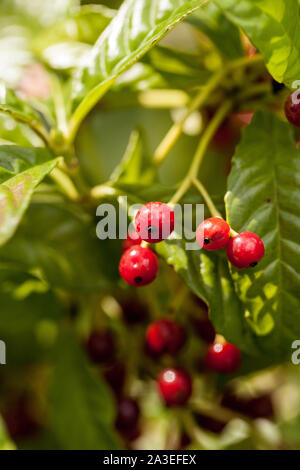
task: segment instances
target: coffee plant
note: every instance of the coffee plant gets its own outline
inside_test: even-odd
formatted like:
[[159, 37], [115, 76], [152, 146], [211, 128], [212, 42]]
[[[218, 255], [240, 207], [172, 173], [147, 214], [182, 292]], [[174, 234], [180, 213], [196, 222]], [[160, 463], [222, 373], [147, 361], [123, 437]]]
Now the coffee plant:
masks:
[[[0, 319], [1, 360], [0, 371], [0, 448], [7, 449], [300, 449], [300, 378], [298, 352], [300, 345], [300, 43], [300, 3], [296, 0], [129, 0], [90, 4], [76, 0], [2, 0], [0, 6]], [[192, 225], [193, 241], [187, 233], [179, 235], [188, 217]], [[195, 205], [204, 206], [204, 217], [197, 223]], [[177, 216], [187, 203], [192, 209], [189, 215]], [[111, 226], [105, 216], [112, 209], [116, 215]], [[124, 216], [131, 229], [124, 231]]]

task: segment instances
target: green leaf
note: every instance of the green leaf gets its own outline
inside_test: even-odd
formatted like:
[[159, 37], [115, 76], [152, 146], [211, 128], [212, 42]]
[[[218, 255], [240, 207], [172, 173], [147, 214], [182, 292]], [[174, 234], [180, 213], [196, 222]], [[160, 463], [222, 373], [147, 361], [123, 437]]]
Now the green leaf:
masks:
[[284, 358], [290, 354], [292, 340], [300, 335], [299, 317], [300, 305], [299, 293], [300, 289], [300, 250], [299, 246], [300, 228], [299, 216], [300, 210], [300, 153], [295, 144], [290, 126], [268, 112], [257, 112], [250, 125], [245, 128], [242, 140], [233, 159], [233, 166], [228, 182], [228, 192], [226, 198], [226, 204], [229, 224], [237, 231], [251, 231], [257, 233], [262, 239], [265, 245], [265, 255], [256, 269], [240, 270], [232, 268], [232, 275], [237, 293], [244, 306], [245, 319], [256, 334], [261, 336], [256, 340], [261, 352], [271, 352], [274, 357]]
[[42, 139], [45, 139], [45, 133], [43, 125], [38, 114], [30, 105], [23, 101], [15, 95], [13, 91], [7, 88], [4, 83], [0, 81], [0, 112], [5, 113], [11, 116], [16, 120], [26, 124], [32, 128]]
[[26, 214], [19, 229], [13, 238], [0, 252], [1, 260], [13, 263], [28, 270], [38, 270], [50, 285], [77, 292], [88, 291], [95, 291], [106, 288], [113, 282], [118, 281], [118, 254], [115, 248], [115, 240], [97, 240], [96, 235], [96, 222], [73, 206], [55, 205], [39, 203], [33, 203]]
[[51, 154], [44, 149], [32, 148], [25, 148], [13, 146], [1, 146], [0, 151], [0, 245], [5, 243], [14, 233], [22, 217], [28, 206], [33, 193], [35, 189], [45, 176], [51, 172], [58, 162], [59, 158], [49, 160]]
[[50, 152], [46, 149], [42, 148], [22, 147], [11, 145], [4, 146], [0, 146], [0, 183], [2, 183], [17, 175], [17, 174], [29, 169], [34, 166], [43, 164], [50, 160], [52, 156]]
[[49, 46], [60, 42], [69, 41], [91, 44], [94, 44], [101, 33], [109, 24], [112, 19], [115, 15], [116, 11], [102, 5], [92, 5], [84, 5], [79, 8], [77, 8], [65, 18], [57, 22], [49, 28], [42, 31], [38, 38], [37, 43], [33, 45], [34, 49], [39, 53]]
[[121, 183], [125, 183], [129, 184], [137, 181], [141, 184], [149, 184], [153, 181], [156, 172], [153, 166], [151, 156], [145, 150], [145, 145], [143, 136], [141, 130], [134, 130], [131, 135], [129, 142], [123, 158], [119, 165], [118, 165], [109, 179], [113, 181], [117, 184]]
[[288, 85], [291, 85], [293, 81], [299, 79], [300, 73], [300, 33], [299, 8], [297, 0], [255, 0], [215, 0], [215, 2], [225, 14], [227, 18], [242, 29], [263, 56], [267, 67], [272, 76], [279, 82], [283, 82]]
[[[99, 38], [91, 52], [87, 57], [84, 65], [74, 77], [72, 84], [74, 108], [78, 106], [81, 101], [80, 107], [75, 114], [71, 125], [73, 134], [87, 112], [109, 88], [117, 77], [139, 59], [165, 35], [168, 31], [203, 4], [203, 0], [162, 0], [158, 3], [145, 0], [125, 0], [115, 17]], [[131, 27], [127, 28], [130, 23]]]
[[229, 21], [219, 7], [213, 3], [210, 2], [197, 11], [189, 17], [188, 21], [206, 34], [216, 46], [224, 57], [227, 59], [235, 59], [244, 55], [239, 29]]
[[42, 141], [32, 129], [25, 124], [20, 123], [15, 120], [10, 116], [8, 114], [0, 113], [0, 145], [15, 145], [27, 147], [32, 147], [30, 146], [39, 147], [42, 145]]
[[77, 27], [77, 40], [88, 43], [93, 44], [97, 39], [101, 33], [109, 24], [116, 14], [116, 10], [107, 7], [103, 5], [97, 5], [91, 4], [81, 6], [77, 13], [74, 16], [73, 20], [75, 20]]
[[[187, 87], [198, 86], [206, 82], [211, 74], [205, 67], [203, 63], [203, 55], [200, 53], [189, 53], [161, 46], [157, 46], [151, 50], [146, 58], [149, 56], [149, 60], [155, 70], [159, 71], [167, 84], [174, 87], [186, 89]], [[197, 11], [202, 11], [202, 7], [201, 9]]]
[[68, 333], [61, 337], [56, 352], [56, 363], [52, 385], [49, 392], [50, 410], [50, 426], [53, 433], [62, 448], [66, 450], [114, 450], [122, 447], [113, 430], [113, 425], [115, 414], [113, 399], [107, 387], [96, 372], [92, 370], [87, 358], [72, 334]]

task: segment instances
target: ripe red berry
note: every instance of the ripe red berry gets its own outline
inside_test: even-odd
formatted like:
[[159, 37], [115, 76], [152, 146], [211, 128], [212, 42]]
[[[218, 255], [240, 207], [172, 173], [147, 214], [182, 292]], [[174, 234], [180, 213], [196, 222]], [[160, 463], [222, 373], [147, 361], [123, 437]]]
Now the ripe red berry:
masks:
[[215, 417], [209, 416], [206, 414], [199, 413], [195, 413], [194, 416], [195, 420], [197, 423], [201, 428], [217, 434], [221, 433], [225, 427], [227, 423]]
[[35, 416], [34, 411], [32, 404], [27, 397], [23, 396], [10, 404], [7, 408], [3, 410], [2, 415], [6, 425], [8, 431], [11, 437], [15, 440], [23, 439], [31, 437], [41, 430], [41, 426], [38, 422]]
[[217, 372], [224, 373], [231, 373], [235, 371], [239, 368], [240, 362], [240, 352], [238, 348], [234, 345], [228, 342], [223, 343], [219, 342], [215, 342], [209, 346], [206, 354], [205, 361], [205, 365], [210, 369]]
[[285, 113], [287, 118], [289, 122], [298, 127], [300, 127], [300, 91], [298, 90], [297, 90], [290, 94], [285, 103]]
[[243, 232], [230, 239], [227, 245], [226, 250], [227, 256], [232, 265], [238, 268], [242, 268], [255, 267], [265, 254], [264, 245], [261, 239], [255, 234], [251, 232]]
[[160, 354], [167, 353], [172, 355], [177, 353], [185, 343], [186, 337], [185, 331], [183, 327], [177, 323], [173, 321], [166, 319], [161, 319], [152, 323], [148, 328], [146, 336], [146, 340], [150, 349], [156, 353]]
[[224, 247], [228, 243], [230, 235], [230, 227], [226, 221], [219, 217], [213, 217], [205, 220], [201, 223], [197, 229], [196, 234], [196, 238], [199, 245], [207, 250], [211, 251], [220, 249]]
[[102, 363], [106, 363], [110, 361], [114, 358], [115, 352], [115, 343], [114, 338], [110, 332], [106, 331], [95, 331], [90, 334], [86, 345], [86, 349], [90, 358], [94, 363], [98, 364]]
[[116, 395], [120, 395], [122, 392], [125, 383], [126, 377], [126, 370], [125, 365], [121, 362], [115, 362], [112, 364], [106, 369], [103, 373], [105, 379], [115, 393]]
[[134, 325], [145, 322], [149, 316], [149, 310], [147, 304], [142, 302], [135, 296], [120, 300], [120, 304], [122, 309], [124, 321], [129, 325]]
[[137, 401], [131, 398], [124, 397], [119, 400], [118, 404], [118, 408], [116, 420], [115, 424], [117, 429], [122, 433], [132, 429], [136, 427], [139, 419], [140, 411]]
[[141, 239], [136, 231], [137, 230], [131, 230], [128, 234], [126, 239], [122, 241], [122, 248], [123, 252], [135, 245], [137, 245], [141, 244], [142, 240]]
[[191, 395], [192, 391], [192, 386], [191, 379], [188, 373], [181, 369], [175, 368], [169, 368], [162, 371], [159, 375], [157, 380], [158, 384], [159, 391], [167, 406], [184, 405], [188, 400]]
[[119, 271], [122, 278], [131, 285], [138, 287], [144, 286], [153, 282], [157, 275], [158, 271], [158, 260], [156, 255], [148, 248], [139, 245], [135, 245], [129, 249], [122, 255], [119, 266]]
[[251, 417], [255, 419], [260, 418], [272, 418], [274, 415], [274, 410], [271, 396], [267, 393], [261, 395], [256, 397], [243, 396], [237, 395], [231, 391], [228, 391], [224, 393], [221, 403], [222, 406], [231, 409], [240, 413]]
[[193, 317], [192, 319], [192, 323], [196, 334], [205, 341], [209, 343], [211, 343], [214, 341], [216, 333], [213, 325], [209, 319], [207, 318], [201, 318]]
[[159, 202], [149, 202], [141, 207], [135, 218], [135, 222], [136, 230], [142, 240], [144, 240], [150, 243], [156, 243], [168, 238], [171, 233], [174, 229], [174, 213], [167, 204]]

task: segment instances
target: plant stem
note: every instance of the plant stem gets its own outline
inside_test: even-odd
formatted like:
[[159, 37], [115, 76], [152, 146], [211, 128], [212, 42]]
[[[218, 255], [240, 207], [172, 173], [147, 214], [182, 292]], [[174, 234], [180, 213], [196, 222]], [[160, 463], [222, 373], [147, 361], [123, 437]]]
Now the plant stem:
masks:
[[52, 89], [53, 93], [53, 98], [56, 118], [57, 122], [57, 126], [64, 136], [66, 136], [68, 128], [65, 105], [64, 100], [61, 84], [60, 80], [58, 79], [56, 75], [52, 75], [51, 80]]
[[[213, 91], [221, 82], [227, 73], [233, 71], [238, 68], [241, 68], [258, 63], [263, 62], [262, 55], [257, 54], [251, 58], [245, 57], [241, 58], [225, 65], [221, 71], [219, 71], [212, 76], [206, 85], [196, 96], [191, 102], [190, 105], [182, 119], [177, 123], [172, 126], [157, 148], [154, 153], [154, 165], [160, 165], [164, 160], [175, 145], [183, 130], [184, 124], [186, 120], [191, 114], [202, 106]], [[258, 93], [264, 91], [258, 89]]]
[[58, 168], [54, 168], [51, 173], [50, 175], [51, 177], [55, 182], [62, 190], [71, 200], [77, 200], [81, 197], [80, 196], [75, 186], [72, 181], [69, 177], [68, 175]]
[[[219, 217], [223, 218], [221, 214], [217, 209], [214, 204], [209, 194], [204, 186], [198, 179], [194, 179], [193, 182], [194, 186], [198, 189], [202, 196], [205, 202], [208, 207], [210, 212], [213, 217]], [[239, 234], [235, 231], [231, 228], [230, 229], [230, 235], [233, 237]]]
[[190, 170], [190, 178], [192, 179], [196, 178], [206, 150], [212, 138], [222, 122], [228, 113], [232, 106], [232, 102], [229, 100], [223, 103], [219, 108], [211, 120], [204, 133], [201, 139], [195, 154]]
[[194, 186], [198, 189], [202, 196], [210, 212], [213, 217], [219, 217], [223, 218], [221, 214], [216, 208], [209, 194], [206, 189], [203, 185], [198, 179], [194, 179], [193, 182]]
[[201, 107], [211, 93], [216, 87], [220, 82], [224, 75], [224, 70], [222, 70], [212, 76], [208, 82], [204, 89], [201, 90], [191, 102], [190, 105], [182, 119], [171, 127], [167, 134], [157, 148], [154, 153], [154, 161], [155, 165], [160, 165], [165, 158], [171, 150], [175, 145], [182, 132], [184, 124], [186, 120], [193, 112]]
[[169, 202], [169, 204], [175, 204], [179, 201], [189, 188], [193, 182], [193, 180], [197, 178], [198, 172], [207, 148], [213, 136], [232, 106], [232, 101], [225, 101], [220, 107], [211, 120], [201, 138], [193, 159], [192, 163], [188, 172], [177, 191]]
[[254, 56], [250, 57], [242, 57], [235, 60], [228, 64], [228, 70], [232, 71], [239, 68], [247, 67], [247, 66], [259, 63], [264, 63], [263, 56], [260, 54], [255, 54]]
[[114, 83], [115, 79], [111, 79], [97, 86], [90, 92], [85, 96], [75, 109], [72, 115], [69, 123], [68, 138], [68, 143], [71, 144], [74, 142], [77, 132], [81, 123], [87, 115], [96, 104]]
[[237, 100], [245, 100], [254, 96], [267, 93], [271, 91], [271, 87], [269, 82], [264, 82], [262, 83], [257, 83], [246, 89], [237, 95]]

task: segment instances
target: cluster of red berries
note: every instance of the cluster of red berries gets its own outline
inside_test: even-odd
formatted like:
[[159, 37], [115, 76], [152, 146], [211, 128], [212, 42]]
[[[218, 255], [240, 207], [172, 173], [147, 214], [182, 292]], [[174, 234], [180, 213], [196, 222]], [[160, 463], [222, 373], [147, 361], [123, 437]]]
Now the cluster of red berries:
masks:
[[[147, 330], [146, 339], [147, 346], [151, 352], [158, 356], [166, 353], [173, 356], [177, 354], [186, 342], [186, 334], [184, 328], [177, 322], [167, 319], [160, 319], [151, 323]], [[183, 369], [178, 367], [165, 369], [158, 374], [157, 383], [159, 391], [163, 399], [167, 406], [179, 406], [185, 404], [190, 397], [192, 392], [192, 382], [190, 374]], [[207, 350], [205, 357], [205, 365], [208, 370], [223, 373], [232, 373], [236, 371], [240, 364], [240, 351], [236, 346], [228, 342], [217, 340], [213, 340]], [[213, 336], [210, 335], [210, 341]]]
[[264, 255], [264, 245], [261, 239], [255, 234], [251, 232], [243, 232], [232, 237], [230, 237], [230, 225], [220, 217], [213, 217], [205, 220], [198, 227], [196, 234], [196, 238], [199, 244], [206, 250], [213, 251], [226, 247], [226, 253], [231, 264], [238, 268], [242, 268], [255, 267]]
[[[141, 245], [142, 241], [149, 243], [157, 243], [167, 238], [174, 229], [174, 213], [167, 204], [156, 202], [151, 202], [144, 205], [137, 214], [135, 219], [136, 231], [129, 234], [128, 238], [124, 241], [123, 246], [125, 250], [120, 261], [119, 270], [122, 277], [126, 282], [134, 286], [144, 286], [152, 282], [156, 278], [158, 271], [158, 260], [156, 254], [147, 247]], [[207, 250], [212, 251], [226, 247], [227, 256], [230, 262], [237, 268], [243, 268], [254, 267], [264, 255], [264, 245], [260, 238], [255, 234], [251, 232], [243, 232], [233, 237], [230, 237], [230, 226], [226, 221], [219, 217], [214, 217], [204, 220], [199, 226], [196, 233], [196, 238], [200, 246]]]
[[[156, 243], [165, 239], [170, 235], [174, 228], [174, 213], [166, 203], [151, 202], [141, 207], [135, 218], [136, 231], [130, 233], [123, 245], [124, 252], [119, 265], [120, 275], [128, 283], [134, 286], [143, 286], [149, 284], [156, 278], [158, 271], [158, 260], [156, 254], [147, 247], [142, 245], [143, 241], [149, 243]], [[212, 251], [226, 247], [227, 257], [232, 264], [239, 268], [247, 268], [251, 266], [255, 266], [264, 255], [264, 244], [258, 236], [250, 232], [244, 232], [230, 238], [230, 225], [220, 217], [212, 217], [201, 223], [196, 231], [196, 238], [200, 246], [207, 250]], [[175, 321], [163, 318], [151, 323], [147, 330], [146, 337], [146, 348], [152, 357], [157, 357], [164, 354], [176, 355], [186, 342], [186, 334], [184, 328]], [[162, 370], [157, 377], [158, 390], [167, 406], [179, 406], [185, 404], [192, 394], [192, 380], [188, 372], [178, 366]], [[205, 356], [205, 365], [207, 369], [221, 373], [232, 373], [237, 370], [240, 364], [240, 351], [236, 346], [226, 341], [215, 340], [215, 332], [210, 329], [208, 333], [210, 337], [210, 343]]]
[[167, 238], [174, 229], [174, 213], [167, 204], [159, 202], [151, 202], [142, 206], [135, 218], [135, 224], [136, 230], [130, 233], [122, 245], [125, 251], [120, 260], [119, 269], [121, 275], [124, 280], [131, 285], [139, 287], [147, 285], [155, 280], [157, 275], [159, 266], [156, 254], [146, 246], [141, 245], [142, 241], [149, 243], [157, 243]]
[[[105, 379], [115, 393], [117, 402], [117, 416], [115, 424], [118, 431], [129, 441], [137, 437], [139, 430], [139, 418], [140, 412], [138, 402], [131, 397], [124, 395], [124, 385], [126, 378], [125, 365], [116, 359], [116, 348], [115, 339], [110, 331], [93, 331], [87, 340], [86, 347], [89, 356], [92, 362], [100, 366]], [[187, 335], [184, 327], [176, 321], [166, 318], [162, 318], [151, 323], [148, 327], [146, 333], [146, 345], [151, 356], [157, 358], [166, 354], [175, 357], [186, 343]], [[187, 402], [192, 393], [192, 379], [190, 374], [180, 366], [164, 368], [158, 375], [156, 380], [159, 393], [167, 406], [182, 406]], [[210, 334], [208, 340], [209, 344], [205, 358], [206, 369], [222, 373], [232, 373], [238, 369], [240, 362], [240, 353], [238, 348], [230, 343], [214, 339], [215, 334]], [[202, 323], [200, 329], [201, 337], [203, 332]], [[209, 330], [213, 330], [212, 324]], [[205, 326], [204, 332], [208, 331]]]

